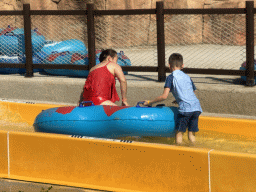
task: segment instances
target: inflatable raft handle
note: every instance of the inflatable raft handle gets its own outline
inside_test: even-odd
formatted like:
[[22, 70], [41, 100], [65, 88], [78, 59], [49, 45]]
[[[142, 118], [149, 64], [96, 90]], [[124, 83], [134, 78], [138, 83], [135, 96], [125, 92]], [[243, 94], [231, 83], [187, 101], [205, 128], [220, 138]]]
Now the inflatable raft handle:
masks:
[[14, 36], [16, 35], [12, 32], [8, 32], [8, 31], [3, 35], [8, 36]]
[[[136, 106], [137, 107], [141, 107], [140, 104], [144, 104], [145, 101], [139, 101]], [[152, 107], [150, 106], [149, 106], [147, 107]]]
[[91, 106], [95, 106], [93, 102], [91, 101], [82, 101], [79, 105], [79, 107], [84, 107], [83, 104], [86, 103], [91, 103]]

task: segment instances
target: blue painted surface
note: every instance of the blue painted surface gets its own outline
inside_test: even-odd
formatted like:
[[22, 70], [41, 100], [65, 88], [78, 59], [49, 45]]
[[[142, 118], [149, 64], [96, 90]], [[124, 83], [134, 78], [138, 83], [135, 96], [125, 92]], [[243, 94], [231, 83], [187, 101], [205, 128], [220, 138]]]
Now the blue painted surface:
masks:
[[76, 107], [69, 113], [65, 114], [55, 112], [60, 108], [54, 108], [43, 111], [36, 117], [34, 124], [35, 131], [39, 132], [43, 132], [63, 134], [87, 136], [103, 138], [115, 138], [127, 136], [156, 136], [167, 137], [174, 136], [175, 122], [178, 111], [176, 107], [168, 107], [164, 106], [154, 107], [128, 107], [130, 108], [121, 107], [115, 112], [112, 115], [108, 116], [102, 105], [96, 105], [98, 106]]

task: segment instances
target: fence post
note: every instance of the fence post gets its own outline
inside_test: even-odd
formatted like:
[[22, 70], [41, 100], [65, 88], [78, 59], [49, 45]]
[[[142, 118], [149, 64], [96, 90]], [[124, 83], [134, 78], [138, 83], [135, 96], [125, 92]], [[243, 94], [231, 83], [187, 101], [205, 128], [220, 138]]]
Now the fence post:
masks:
[[255, 85], [254, 72], [254, 9], [254, 2], [252, 1], [246, 1], [246, 78], [246, 85], [249, 86], [253, 86]]
[[89, 70], [94, 66], [96, 65], [95, 56], [95, 36], [94, 19], [94, 4], [87, 4], [87, 24], [88, 42], [88, 47], [89, 65]]
[[165, 65], [165, 45], [164, 28], [164, 10], [163, 12], [164, 6], [162, 1], [160, 2], [156, 2], [156, 7], [157, 25], [157, 42], [158, 68], [158, 81], [160, 82], [164, 82], [166, 78]]
[[26, 69], [26, 73], [25, 77], [33, 77], [33, 67], [32, 52], [32, 48], [31, 31], [31, 25], [30, 8], [30, 4], [23, 4], [24, 22], [24, 28], [25, 42], [25, 46], [26, 64], [25, 62]]

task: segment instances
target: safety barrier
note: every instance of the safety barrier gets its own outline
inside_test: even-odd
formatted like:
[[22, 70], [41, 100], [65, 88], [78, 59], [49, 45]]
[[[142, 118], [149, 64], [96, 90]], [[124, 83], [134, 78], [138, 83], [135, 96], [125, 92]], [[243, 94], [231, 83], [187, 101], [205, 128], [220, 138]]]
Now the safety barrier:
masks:
[[228, 152], [215, 151], [211, 151], [209, 159], [210, 165], [210, 171], [209, 169], [210, 177], [210, 184], [212, 191], [240, 191], [255, 191], [256, 183], [255, 181], [256, 177], [256, 155], [234, 153]]
[[[66, 136], [57, 136], [45, 134], [10, 133], [10, 177], [17, 179], [72, 185], [82, 187], [114, 191], [127, 191], [131, 190], [136, 191], [183, 191], [184, 186], [194, 185], [194, 187], [190, 187], [190, 191], [206, 191], [208, 188], [208, 181], [207, 150], [186, 149], [173, 146], [118, 142], [73, 138], [69, 138]], [[184, 178], [190, 178], [189, 180]]]
[[209, 133], [212, 133], [225, 135], [225, 138], [244, 140], [248, 140], [255, 141], [256, 139], [256, 134], [255, 130], [256, 126], [256, 121], [251, 119], [241, 119], [229, 118], [215, 117], [211, 117], [201, 116], [199, 119], [199, 126], [200, 130], [199, 134], [201, 134], [203, 131], [206, 136], [208, 132]]
[[8, 155], [7, 138], [7, 132], [2, 132], [4, 131], [0, 132], [0, 155], [1, 153], [0, 158], [0, 177], [8, 176]]
[[0, 132], [1, 165], [5, 165], [0, 169], [2, 178], [7, 178], [30, 181], [56, 184], [112, 191], [171, 191], [177, 192], [234, 191], [253, 191], [256, 186], [255, 180], [256, 176], [255, 170], [256, 166], [256, 155], [215, 151], [210, 149], [199, 149], [168, 145], [131, 142], [132, 143], [119, 140], [104, 140], [88, 138], [76, 138], [69, 136], [38, 133], [4, 132]]

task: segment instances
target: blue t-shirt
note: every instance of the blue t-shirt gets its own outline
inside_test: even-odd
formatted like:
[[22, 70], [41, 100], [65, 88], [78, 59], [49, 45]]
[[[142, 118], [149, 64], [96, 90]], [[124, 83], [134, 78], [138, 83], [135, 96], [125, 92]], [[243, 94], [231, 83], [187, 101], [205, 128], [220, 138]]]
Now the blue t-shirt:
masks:
[[196, 88], [193, 82], [189, 76], [180, 70], [175, 70], [167, 77], [164, 88], [170, 88], [170, 90], [175, 98], [179, 106], [179, 112], [191, 112], [198, 111], [202, 112], [202, 111], [199, 100], [197, 98], [194, 92]]

